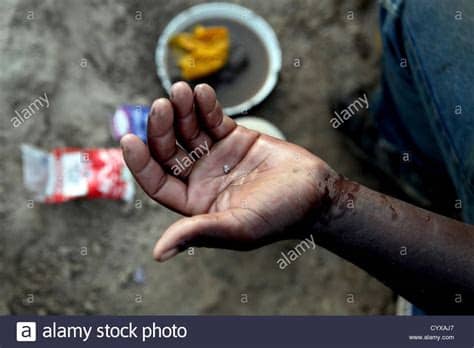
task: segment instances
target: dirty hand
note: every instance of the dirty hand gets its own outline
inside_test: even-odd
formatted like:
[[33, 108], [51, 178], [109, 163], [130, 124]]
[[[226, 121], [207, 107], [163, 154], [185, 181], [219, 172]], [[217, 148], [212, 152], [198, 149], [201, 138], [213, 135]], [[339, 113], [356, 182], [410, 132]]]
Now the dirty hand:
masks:
[[121, 143], [125, 160], [138, 183], [151, 198], [173, 210], [187, 216], [170, 226], [161, 237], [154, 248], [154, 257], [160, 261], [165, 261], [190, 246], [218, 247], [241, 250], [249, 250], [277, 240], [303, 237], [290, 234], [286, 229], [306, 219], [311, 210], [321, 205], [324, 195], [328, 193], [328, 183], [335, 173], [320, 159], [300, 147], [237, 125], [234, 121], [223, 113], [214, 91], [210, 86], [203, 84], [196, 86], [194, 92], [184, 81], [172, 85], [170, 100], [161, 97], [153, 103], [148, 122], [148, 145], [144, 144], [136, 135], [128, 134], [122, 138]]

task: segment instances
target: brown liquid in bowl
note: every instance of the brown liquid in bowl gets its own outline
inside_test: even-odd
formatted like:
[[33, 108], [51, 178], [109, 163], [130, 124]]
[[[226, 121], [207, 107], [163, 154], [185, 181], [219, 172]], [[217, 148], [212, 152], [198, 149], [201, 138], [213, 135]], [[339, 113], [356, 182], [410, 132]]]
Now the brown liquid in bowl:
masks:
[[[205, 82], [211, 85], [216, 91], [220, 103], [225, 107], [235, 106], [245, 101], [254, 96], [264, 83], [268, 75], [269, 65], [268, 54], [263, 44], [257, 35], [253, 31], [241, 24], [235, 21], [226, 19], [208, 19], [196, 23], [183, 31], [191, 31], [195, 25], [200, 24], [206, 26], [224, 26], [229, 29], [231, 46], [230, 50], [229, 61], [226, 66], [216, 73], [199, 80], [189, 81], [192, 86]], [[183, 79], [180, 76], [180, 70], [176, 64], [177, 60], [172, 51], [168, 48], [167, 64], [168, 70], [172, 83]]]

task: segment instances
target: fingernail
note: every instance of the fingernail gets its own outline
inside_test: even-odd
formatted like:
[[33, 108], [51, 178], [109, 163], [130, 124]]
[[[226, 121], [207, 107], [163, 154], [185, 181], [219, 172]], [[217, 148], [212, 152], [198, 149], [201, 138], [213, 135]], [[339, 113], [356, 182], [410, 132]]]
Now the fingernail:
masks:
[[161, 262], [163, 262], [171, 258], [177, 254], [178, 254], [179, 251], [178, 248], [173, 248], [169, 250], [163, 253], [162, 253], [161, 257], [159, 257], [158, 261]]
[[199, 93], [199, 92], [202, 88], [203, 84], [199, 84], [195, 86], [194, 91], [195, 94]]

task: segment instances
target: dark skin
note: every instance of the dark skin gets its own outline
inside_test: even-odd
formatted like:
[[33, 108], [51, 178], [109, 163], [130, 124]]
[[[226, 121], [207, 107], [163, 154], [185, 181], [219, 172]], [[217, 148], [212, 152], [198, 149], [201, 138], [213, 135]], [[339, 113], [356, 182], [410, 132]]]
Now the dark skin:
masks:
[[[154, 249], [154, 257], [159, 261], [165, 261], [191, 246], [217, 247], [239, 250], [250, 250], [278, 240], [306, 238], [312, 234], [318, 244], [361, 267], [419, 307], [431, 313], [474, 313], [474, 227], [419, 208], [374, 191], [340, 176], [322, 160], [299, 146], [241, 127], [223, 113], [212, 88], [205, 84], [196, 86], [194, 91], [183, 81], [172, 86], [170, 100], [161, 97], [153, 103], [148, 125], [148, 145], [132, 134], [124, 136], [121, 141], [125, 160], [138, 183], [150, 197], [165, 206], [186, 216], [169, 227], [160, 238]], [[203, 144], [211, 150], [183, 171], [173, 173], [173, 164]], [[231, 169], [227, 174], [223, 169], [225, 164]]]

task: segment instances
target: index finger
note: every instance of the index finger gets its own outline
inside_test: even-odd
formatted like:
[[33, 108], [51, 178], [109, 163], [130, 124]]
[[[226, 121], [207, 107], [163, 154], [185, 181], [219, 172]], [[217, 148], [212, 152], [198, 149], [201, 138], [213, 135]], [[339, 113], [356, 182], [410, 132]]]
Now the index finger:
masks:
[[185, 215], [189, 215], [187, 207], [187, 186], [180, 180], [173, 176], [166, 173], [163, 169], [151, 156], [148, 147], [136, 135], [128, 134], [121, 138], [120, 144], [122, 148], [125, 161], [130, 170], [138, 183], [147, 194], [153, 199], [175, 211]]

